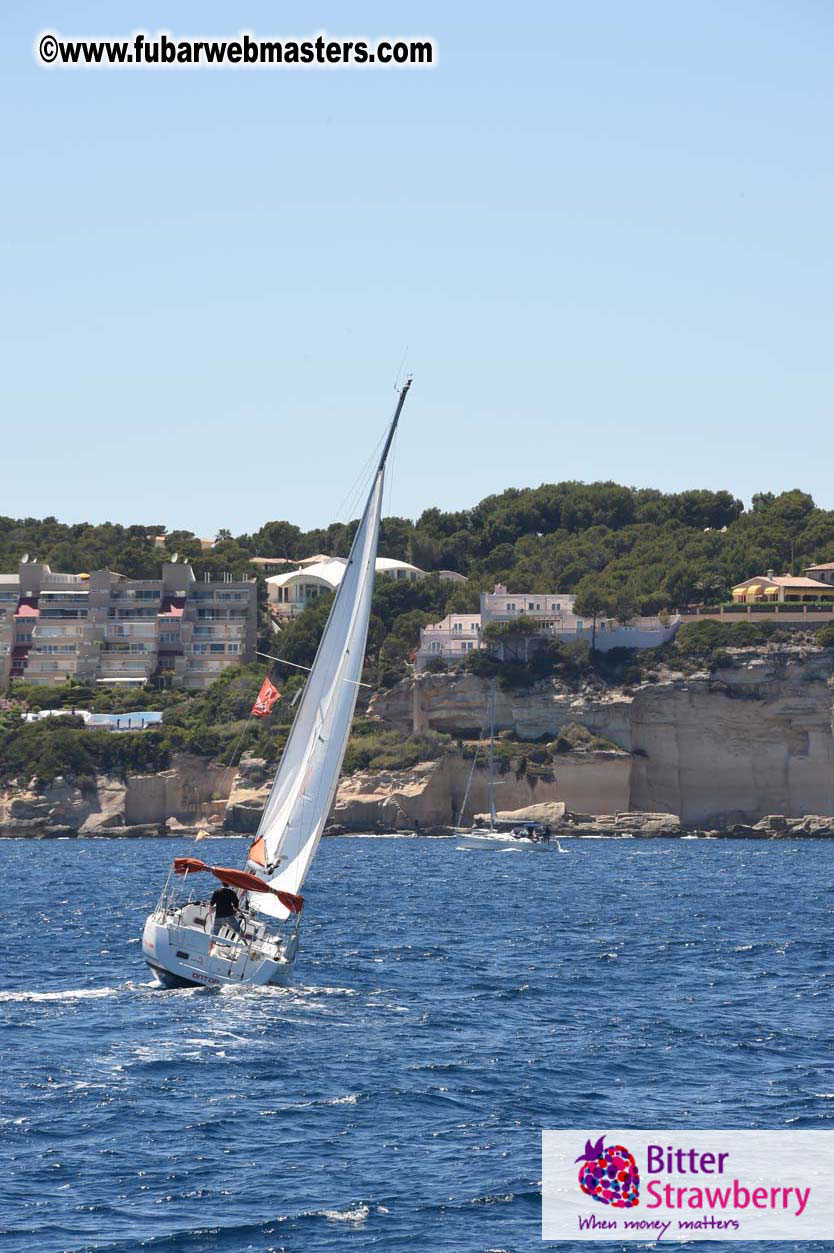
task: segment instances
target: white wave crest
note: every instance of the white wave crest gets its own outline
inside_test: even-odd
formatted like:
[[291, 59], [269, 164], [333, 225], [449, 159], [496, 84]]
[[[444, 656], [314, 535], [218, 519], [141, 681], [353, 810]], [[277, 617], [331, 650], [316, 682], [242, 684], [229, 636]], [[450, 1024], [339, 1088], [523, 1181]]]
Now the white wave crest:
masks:
[[43, 992], [24, 990], [13, 992], [0, 992], [0, 1002], [34, 1002], [67, 1001], [101, 998], [118, 994], [123, 989], [112, 987], [90, 988], [59, 991]]
[[344, 1210], [325, 1210], [321, 1211], [321, 1215], [329, 1221], [336, 1222], [346, 1222], [360, 1225], [365, 1222], [370, 1212], [369, 1207], [365, 1204], [361, 1204]]

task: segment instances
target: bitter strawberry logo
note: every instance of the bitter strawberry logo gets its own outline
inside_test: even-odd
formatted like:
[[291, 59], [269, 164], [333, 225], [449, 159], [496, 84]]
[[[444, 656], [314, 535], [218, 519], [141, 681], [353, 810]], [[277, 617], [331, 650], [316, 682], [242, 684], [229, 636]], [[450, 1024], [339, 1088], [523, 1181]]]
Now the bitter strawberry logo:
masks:
[[587, 1139], [584, 1153], [575, 1160], [581, 1163], [578, 1179], [581, 1190], [595, 1201], [617, 1208], [631, 1208], [639, 1203], [639, 1172], [634, 1156], [622, 1145], [604, 1147], [604, 1135], [595, 1144]]

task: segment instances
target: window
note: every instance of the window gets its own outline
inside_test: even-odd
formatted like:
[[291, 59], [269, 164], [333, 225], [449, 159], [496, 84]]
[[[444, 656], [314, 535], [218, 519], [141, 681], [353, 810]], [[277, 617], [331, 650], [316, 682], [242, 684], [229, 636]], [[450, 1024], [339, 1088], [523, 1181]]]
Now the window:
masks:
[[240, 647], [239, 643], [229, 643], [227, 646], [227, 652], [231, 654], [236, 654], [240, 652]]
[[195, 643], [193, 646], [192, 651], [195, 655], [198, 654], [205, 654], [208, 650], [208, 645], [204, 643]]
[[225, 653], [225, 645], [222, 643], [211, 643], [209, 646], [210, 652], [214, 654], [221, 653]]
[[508, 602], [506, 606], [506, 611], [515, 613], [516, 609], [516, 604], [513, 602]]

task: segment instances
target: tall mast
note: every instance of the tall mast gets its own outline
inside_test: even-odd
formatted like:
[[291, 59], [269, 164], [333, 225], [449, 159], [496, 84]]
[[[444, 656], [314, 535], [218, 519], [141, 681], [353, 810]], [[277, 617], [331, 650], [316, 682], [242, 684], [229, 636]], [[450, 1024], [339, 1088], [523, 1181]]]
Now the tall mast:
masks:
[[394, 415], [379, 462], [378, 471], [383, 469], [395, 434], [406, 396], [410, 388], [412, 381], [412, 376], [408, 376], [404, 384], [399, 393], [398, 401]]
[[[263, 870], [270, 885], [297, 895], [305, 879], [333, 801], [355, 707], [367, 638], [381, 515], [385, 465], [410, 384], [409, 378], [399, 393], [396, 409], [385, 439], [382, 453], [319, 644], [249, 856], [255, 873]], [[286, 917], [284, 903], [272, 896], [258, 904], [259, 911], [278, 917]]]
[[489, 796], [490, 830], [494, 830], [495, 824], [494, 766], [495, 707], [495, 679], [493, 678], [490, 690], [490, 739], [489, 762]]

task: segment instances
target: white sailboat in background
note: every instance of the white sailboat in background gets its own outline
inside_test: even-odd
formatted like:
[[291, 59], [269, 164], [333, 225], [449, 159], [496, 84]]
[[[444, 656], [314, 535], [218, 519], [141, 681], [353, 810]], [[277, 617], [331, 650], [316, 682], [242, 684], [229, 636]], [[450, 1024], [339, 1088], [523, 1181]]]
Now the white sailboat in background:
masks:
[[494, 751], [495, 741], [495, 679], [493, 678], [490, 688], [489, 713], [490, 731], [488, 765], [488, 801], [489, 813], [487, 826], [473, 825], [467, 834], [468, 838], [483, 840], [495, 838], [496, 832], [495, 783], [495, 755]]
[[[474, 825], [463, 833], [464, 846], [472, 848], [493, 846], [497, 843], [509, 843], [522, 842], [539, 845], [546, 845], [551, 839], [550, 827], [537, 820], [509, 819], [499, 820], [496, 813], [495, 798], [495, 678], [490, 685], [489, 715], [490, 731], [488, 766], [488, 801], [489, 811], [486, 825]], [[460, 819], [463, 814], [477, 760], [476, 752], [461, 810]], [[566, 851], [559, 847], [560, 852]]]
[[[371, 607], [386, 461], [410, 384], [410, 377], [401, 389], [371, 488], [331, 610], [244, 870], [208, 865], [194, 858], [176, 858], [155, 911], [147, 918], [143, 934], [143, 954], [162, 986], [286, 984], [298, 949], [303, 900], [300, 892], [314, 856], [335, 795], [360, 684]], [[213, 936], [213, 912], [205, 899], [182, 898], [193, 874], [208, 870], [225, 886], [241, 890], [241, 937], [225, 925]]]

